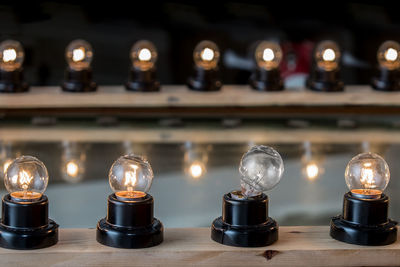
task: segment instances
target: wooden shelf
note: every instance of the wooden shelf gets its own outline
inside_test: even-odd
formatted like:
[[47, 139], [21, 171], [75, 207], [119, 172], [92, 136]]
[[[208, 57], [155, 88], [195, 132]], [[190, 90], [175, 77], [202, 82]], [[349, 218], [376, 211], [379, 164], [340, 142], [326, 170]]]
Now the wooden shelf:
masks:
[[163, 86], [161, 92], [145, 93], [128, 92], [121, 86], [100, 86], [97, 92], [89, 93], [63, 93], [59, 87], [32, 87], [28, 93], [14, 94], [0, 94], [0, 113], [19, 115], [26, 115], [28, 111], [33, 113], [80, 114], [117, 114], [139, 116], [146, 114], [190, 116], [196, 114], [202, 115], [207, 114], [231, 114], [250, 115], [259, 114], [265, 116], [276, 114], [297, 114], [301, 113], [319, 115], [326, 113], [379, 114], [383, 113], [395, 115], [400, 113], [400, 92], [380, 92], [372, 90], [370, 86], [347, 86], [345, 92], [335, 93], [326, 93], [314, 92], [300, 88], [296, 90], [292, 88], [281, 92], [260, 92], [252, 90], [247, 86], [225, 85], [220, 92], [196, 92], [188, 90], [185, 86]]
[[7, 142], [59, 142], [63, 141], [84, 142], [115, 142], [130, 141], [136, 143], [180, 143], [188, 141], [196, 143], [246, 143], [250, 142], [259, 143], [291, 143], [295, 144], [307, 141], [313, 143], [346, 144], [359, 143], [363, 141], [374, 143], [400, 143], [400, 129], [336, 129], [324, 128], [291, 129], [267, 127], [250, 127], [240, 126], [232, 129], [205, 127], [168, 128], [158, 127], [75, 127], [50, 126], [52, 127], [14, 126], [10, 127], [3, 125], [0, 134], [0, 140]]
[[339, 242], [329, 237], [329, 227], [324, 226], [316, 227], [301, 227], [281, 227], [279, 241], [269, 247], [253, 248], [244, 248], [224, 246], [215, 242], [210, 239], [210, 228], [165, 229], [165, 241], [159, 246], [143, 249], [119, 249], [103, 246], [95, 241], [95, 229], [60, 229], [60, 243], [47, 249], [23, 251], [0, 249], [1, 264], [5, 266], [30, 266], [34, 265], [47, 266], [187, 266], [191, 265], [212, 266], [398, 266], [400, 261], [400, 242], [381, 247], [364, 247]]

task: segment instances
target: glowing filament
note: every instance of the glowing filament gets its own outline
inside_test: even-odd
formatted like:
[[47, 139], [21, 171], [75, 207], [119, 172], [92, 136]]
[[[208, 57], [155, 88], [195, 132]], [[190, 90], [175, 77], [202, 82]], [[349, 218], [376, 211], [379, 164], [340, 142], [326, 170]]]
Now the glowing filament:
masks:
[[324, 61], [334, 61], [336, 57], [335, 52], [333, 49], [327, 48], [329, 49], [324, 50], [323, 53], [322, 57]]
[[365, 188], [369, 189], [374, 188], [376, 187], [375, 182], [373, 169], [369, 168], [373, 165], [369, 162], [365, 163], [364, 164], [364, 168], [361, 169], [361, 177], [360, 181], [364, 186]]
[[72, 55], [72, 59], [74, 62], [78, 62], [83, 60], [85, 57], [85, 49], [83, 47], [79, 47], [81, 48], [73, 49]]
[[17, 54], [15, 49], [9, 48], [10, 49], [5, 49], [3, 52], [3, 60], [4, 62], [8, 62], [15, 61], [17, 57]]
[[144, 48], [140, 50], [138, 55], [138, 59], [141, 61], [150, 61], [152, 56], [150, 50], [146, 48]]
[[77, 176], [79, 172], [79, 168], [77, 164], [75, 162], [71, 161], [67, 163], [66, 168], [67, 174], [72, 177], [76, 177]]
[[306, 166], [306, 171], [307, 177], [309, 180], [313, 180], [318, 177], [319, 173], [319, 169], [317, 165], [315, 163], [311, 163]]
[[396, 49], [390, 48], [385, 51], [384, 56], [387, 61], [396, 61], [398, 57], [398, 53]]
[[203, 173], [203, 169], [201, 165], [197, 163], [193, 163], [190, 167], [189, 171], [190, 171], [191, 176], [194, 178], [199, 178]]
[[136, 184], [137, 180], [137, 172], [138, 166], [136, 165], [132, 165], [133, 169], [133, 171], [126, 171], [125, 174], [125, 181], [124, 185], [127, 186], [127, 191], [134, 191], [133, 188]]
[[266, 61], [270, 61], [274, 60], [275, 56], [273, 50], [269, 48], [266, 48], [263, 52], [263, 60]]
[[214, 52], [213, 50], [209, 48], [205, 48], [201, 53], [201, 59], [205, 61], [212, 61], [214, 58]]
[[19, 183], [24, 191], [26, 191], [28, 189], [31, 182], [33, 178], [29, 173], [23, 170], [23, 171], [20, 172], [18, 176], [19, 180]]

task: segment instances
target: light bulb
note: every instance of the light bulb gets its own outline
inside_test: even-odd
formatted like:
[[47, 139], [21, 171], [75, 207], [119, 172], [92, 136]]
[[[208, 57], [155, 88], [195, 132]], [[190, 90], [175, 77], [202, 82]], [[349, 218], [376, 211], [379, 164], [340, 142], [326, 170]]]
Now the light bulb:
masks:
[[9, 72], [14, 71], [20, 68], [21, 68], [22, 64], [24, 60], [24, 51], [22, 46], [20, 42], [12, 40], [7, 40], [0, 43], [0, 68], [1, 70]]
[[66, 59], [69, 66], [72, 70], [79, 71], [84, 70], [90, 68], [90, 66], [93, 56], [93, 50], [91, 46], [87, 41], [78, 39], [80, 40], [75, 40], [73, 41], [67, 46], [66, 51]]
[[281, 48], [278, 43], [274, 42], [266, 41], [261, 41], [257, 46], [255, 52], [255, 60], [259, 68], [261, 68], [269, 71], [278, 68], [280, 63], [281, 63], [283, 53], [282, 52]]
[[345, 175], [346, 183], [351, 193], [355, 196], [361, 198], [380, 198], [384, 190], [387, 186], [389, 182], [390, 178], [390, 173], [389, 168], [386, 162], [382, 157], [374, 153], [369, 152], [365, 153], [362, 153], [358, 155], [351, 159], [346, 168]]
[[155, 63], [157, 60], [157, 50], [153, 43], [149, 41], [145, 40], [140, 40], [133, 45], [130, 51], [130, 55], [133, 67], [138, 69], [142, 71], [146, 71], [151, 69], [154, 67]]
[[241, 160], [239, 170], [241, 174], [241, 178], [242, 194], [247, 197], [256, 196], [275, 187], [279, 182], [284, 171], [284, 166], [282, 158], [277, 151], [270, 147], [261, 145], [259, 145], [251, 148], [248, 152], [244, 154]]
[[5, 176], [4, 180], [6, 189], [10, 194], [12, 198], [18, 201], [32, 201], [40, 199], [47, 187], [49, 177], [47, 170], [45, 166], [41, 161], [34, 157], [30, 156], [21, 156], [13, 161], [8, 167]]
[[338, 45], [335, 42], [331, 41], [323, 41], [318, 44], [315, 50], [315, 60], [317, 64], [318, 68], [319, 68], [326, 71], [332, 71], [338, 68], [341, 55], [340, 52]]
[[315, 162], [308, 162], [305, 166], [303, 170], [304, 175], [305, 175], [308, 180], [312, 181], [316, 179], [321, 175], [322, 171], [321, 167]]
[[377, 59], [379, 64], [381, 68], [386, 68], [384, 69], [392, 70], [399, 69], [400, 67], [400, 44], [394, 41], [385, 41], [379, 48], [377, 54]]
[[147, 192], [150, 188], [152, 183], [153, 177], [153, 172], [151, 166], [147, 160], [140, 156], [132, 154], [122, 156], [115, 161], [112, 166], [109, 173], [109, 182], [112, 189], [115, 193], [116, 197], [122, 200], [132, 200], [138, 198], [145, 197]]
[[220, 52], [218, 47], [214, 42], [206, 40], [205, 40], [201, 42], [195, 47], [193, 54], [194, 61], [196, 66], [203, 69], [208, 70], [214, 69], [217, 67], [219, 60], [220, 56]]

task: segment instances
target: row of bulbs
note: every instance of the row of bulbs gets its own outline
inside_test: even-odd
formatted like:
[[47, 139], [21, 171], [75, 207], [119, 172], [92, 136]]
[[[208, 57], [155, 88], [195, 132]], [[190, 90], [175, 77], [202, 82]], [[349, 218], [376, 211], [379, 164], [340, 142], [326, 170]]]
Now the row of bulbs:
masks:
[[[340, 65], [341, 53], [338, 45], [333, 41], [322, 41], [314, 48], [313, 67], [306, 84], [308, 88], [318, 91], [342, 91], [344, 87], [340, 79]], [[96, 91], [97, 84], [92, 81], [91, 63], [94, 55], [92, 47], [86, 40], [74, 40], [66, 47], [66, 58], [68, 65], [65, 80], [62, 87], [65, 91], [78, 92]], [[276, 91], [283, 90], [283, 81], [280, 75], [279, 66], [283, 57], [282, 49], [277, 42], [269, 41], [260, 41], [255, 49], [254, 58], [257, 66], [250, 79], [250, 84], [253, 89], [264, 91]], [[140, 40], [133, 45], [130, 52], [132, 67], [129, 80], [126, 84], [126, 89], [134, 91], [157, 91], [161, 88], [155, 74], [155, 66], [157, 59], [157, 50], [152, 42], [145, 40]], [[214, 42], [206, 40], [199, 43], [194, 49], [193, 58], [195, 65], [194, 74], [188, 79], [188, 88], [199, 91], [213, 91], [221, 89], [222, 83], [219, 77], [218, 65], [220, 57], [220, 50]], [[24, 52], [22, 46], [18, 41], [7, 40], [0, 43], [0, 92], [15, 92], [28, 90], [28, 85], [22, 81], [22, 65], [24, 58]], [[394, 41], [386, 41], [378, 48], [377, 57], [379, 65], [378, 74], [373, 78], [372, 85], [377, 90], [393, 91], [400, 90], [400, 53], [400, 44]]]

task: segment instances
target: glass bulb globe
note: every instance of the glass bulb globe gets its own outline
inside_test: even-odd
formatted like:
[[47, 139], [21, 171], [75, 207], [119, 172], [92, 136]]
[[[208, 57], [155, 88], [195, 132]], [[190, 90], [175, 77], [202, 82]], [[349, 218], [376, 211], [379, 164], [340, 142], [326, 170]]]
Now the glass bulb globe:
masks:
[[358, 155], [351, 159], [346, 168], [345, 173], [345, 177], [346, 183], [351, 193], [356, 196], [362, 198], [379, 198], [387, 186], [389, 182], [390, 178], [390, 173], [389, 168], [386, 162], [382, 157], [374, 153], [369, 152], [365, 153], [362, 153]]
[[91, 46], [87, 41], [83, 40], [74, 40], [67, 46], [66, 51], [66, 59], [68, 64], [70, 68], [76, 71], [79, 71], [90, 68], [90, 66], [93, 56], [93, 50]]
[[338, 46], [335, 42], [331, 41], [323, 41], [318, 44], [315, 50], [315, 60], [317, 64], [318, 68], [319, 68], [326, 71], [332, 71], [338, 68], [340, 60], [341, 54]]
[[284, 171], [284, 166], [283, 161], [279, 153], [271, 147], [261, 145], [252, 147], [248, 152], [244, 154], [241, 160], [239, 170], [241, 174], [241, 178], [242, 194], [247, 197], [256, 196], [275, 187], [279, 182]]
[[0, 68], [1, 70], [10, 72], [18, 69], [21, 68], [22, 64], [24, 60], [24, 51], [22, 46], [20, 42], [13, 40], [7, 40], [0, 43]]
[[206, 40], [205, 40], [201, 42], [195, 47], [193, 54], [194, 61], [196, 66], [203, 69], [208, 70], [214, 69], [217, 67], [219, 60], [220, 56], [220, 52], [218, 47], [214, 42]]
[[131, 154], [122, 156], [115, 161], [112, 166], [109, 172], [109, 182], [112, 189], [115, 193], [117, 197], [122, 200], [127, 200], [144, 197], [151, 186], [153, 178], [153, 172], [151, 166], [148, 161], [141, 156]]
[[281, 63], [283, 53], [282, 52], [281, 48], [278, 43], [275, 42], [263, 41], [257, 45], [255, 52], [255, 60], [259, 68], [261, 68], [269, 71], [278, 68], [280, 63]]
[[377, 59], [379, 64], [381, 68], [385, 68], [389, 70], [393, 70], [398, 69], [400, 68], [400, 44], [394, 41], [385, 41], [379, 48], [377, 54]]
[[49, 178], [47, 170], [45, 166], [41, 161], [34, 157], [30, 156], [21, 156], [13, 161], [8, 167], [6, 171], [4, 180], [5, 186], [7, 190], [10, 194], [12, 198], [21, 201], [31, 201], [40, 199], [47, 187]]
[[130, 51], [130, 59], [131, 57], [133, 67], [138, 69], [142, 71], [146, 71], [151, 69], [154, 67], [155, 63], [157, 60], [157, 50], [153, 43], [149, 41], [145, 40], [140, 40], [133, 45]]

